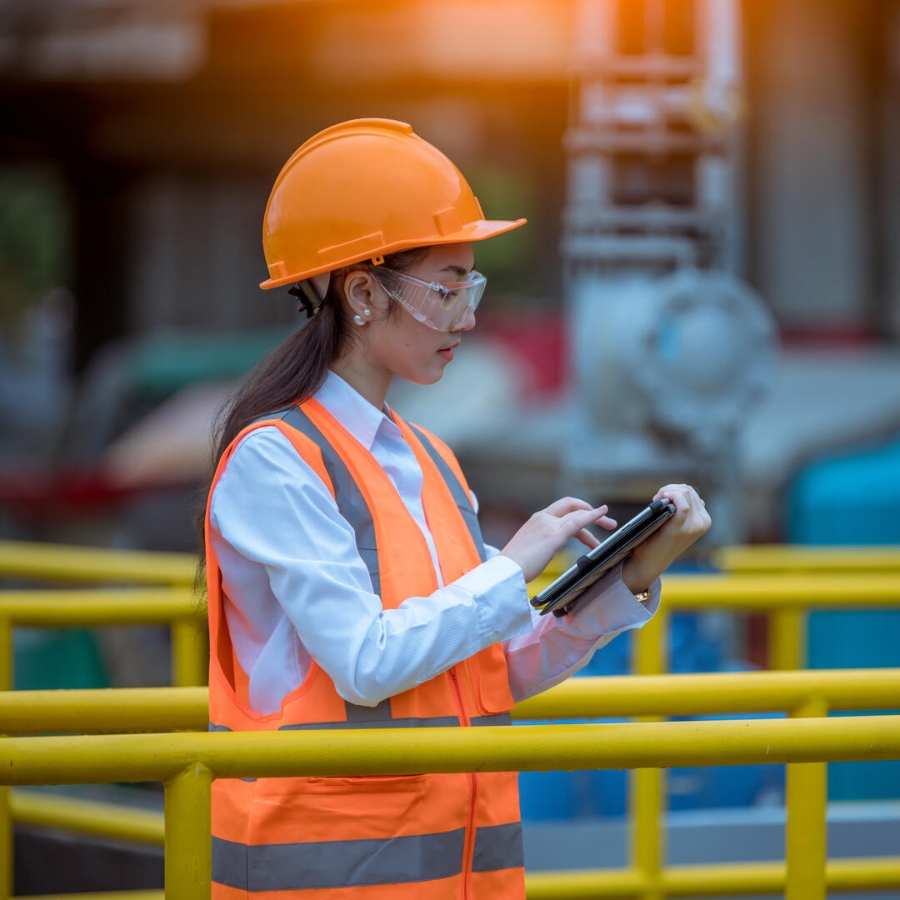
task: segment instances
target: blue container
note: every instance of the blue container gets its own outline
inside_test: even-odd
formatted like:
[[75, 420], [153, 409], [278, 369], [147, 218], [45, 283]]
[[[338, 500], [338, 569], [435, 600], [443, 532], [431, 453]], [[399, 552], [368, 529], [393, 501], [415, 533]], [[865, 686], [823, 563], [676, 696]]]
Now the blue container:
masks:
[[[822, 545], [900, 545], [900, 519], [896, 514], [900, 501], [900, 437], [859, 452], [837, 455], [808, 465], [794, 480], [788, 493], [786, 531], [791, 543]], [[861, 611], [814, 612], [809, 616], [808, 637], [808, 668], [849, 668], [894, 667], [900, 665], [900, 611]], [[829, 766], [829, 797], [834, 800], [900, 799], [900, 761], [834, 763]]]
[[520, 772], [518, 778], [522, 821], [545, 821], [568, 820], [575, 818], [577, 814], [577, 806], [572, 785], [574, 773], [566, 771], [553, 771], [549, 772]]

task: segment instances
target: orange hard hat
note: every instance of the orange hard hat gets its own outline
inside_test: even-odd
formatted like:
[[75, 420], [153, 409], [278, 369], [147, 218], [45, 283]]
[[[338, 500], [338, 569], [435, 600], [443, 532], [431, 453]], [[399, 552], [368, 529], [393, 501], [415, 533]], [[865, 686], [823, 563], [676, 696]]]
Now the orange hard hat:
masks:
[[330, 127], [310, 138], [288, 160], [275, 182], [264, 214], [263, 245], [270, 278], [259, 285], [264, 289], [276, 288], [365, 260], [380, 264], [386, 254], [416, 247], [483, 240], [521, 226], [526, 220], [488, 221], [463, 175], [442, 152], [415, 134], [409, 124], [386, 119], [357, 119]]

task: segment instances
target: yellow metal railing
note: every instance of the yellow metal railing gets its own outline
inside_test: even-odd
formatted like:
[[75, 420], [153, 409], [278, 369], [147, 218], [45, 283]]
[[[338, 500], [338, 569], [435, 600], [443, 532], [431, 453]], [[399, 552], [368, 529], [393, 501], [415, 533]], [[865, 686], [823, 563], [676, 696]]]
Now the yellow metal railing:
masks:
[[192, 554], [119, 550], [79, 546], [26, 542], [0, 541], [0, 575], [47, 581], [157, 585], [178, 585], [191, 587], [195, 581], [196, 559]]
[[[664, 608], [653, 623], [635, 634], [632, 669], [650, 676], [666, 671], [665, 646], [669, 614], [676, 610], [726, 609], [767, 614], [771, 620], [772, 665], [782, 669], [799, 668], [805, 660], [804, 619], [807, 610], [819, 608], [883, 608], [900, 606], [900, 552], [870, 551], [784, 552], [782, 548], [738, 549], [719, 552], [717, 563], [737, 573], [711, 576], [667, 576]], [[660, 824], [664, 793], [663, 773], [652, 767], [635, 770], [632, 791], [632, 870], [602, 875], [539, 875], [529, 879], [529, 895], [546, 896], [542, 883], [557, 896], [637, 896], [645, 898], [701, 893], [769, 891], [780, 878], [789, 898], [823, 898], [826, 880], [831, 889], [897, 886], [897, 861], [835, 862], [822, 869], [824, 859], [826, 760], [845, 757], [822, 756], [801, 765], [799, 756], [789, 760], [787, 858], [813, 860], [804, 871], [801, 864], [746, 867], [686, 867], [675, 872], [663, 868], [664, 848]], [[51, 580], [165, 584], [177, 586], [158, 591], [73, 591], [0, 593], [0, 678], [13, 624], [63, 625], [170, 621], [182, 628], [179, 654], [173, 679], [176, 684], [200, 683], [205, 665], [205, 640], [201, 640], [204, 612], [186, 588], [193, 580], [193, 561], [180, 555], [124, 554], [36, 545], [0, 545], [0, 573]], [[737, 676], [760, 704], [746, 709], [782, 709], [817, 724], [828, 709], [844, 708], [830, 695], [823, 702], [820, 689], [800, 690], [794, 702], [766, 706], [765, 692], [755, 673]], [[703, 714], [712, 710], [702, 705], [679, 712], [669, 707], [629, 705], [623, 695], [619, 711], [577, 712], [566, 706], [559, 716]], [[12, 805], [18, 816], [40, 815], [31, 808], [17, 796]], [[727, 712], [746, 710], [730, 693], [737, 687], [728, 688]], [[861, 681], [869, 684], [882, 678], [886, 671], [859, 673]], [[867, 701], [866, 709], [896, 707], [898, 693], [883, 704]], [[4, 825], [0, 815], [0, 873], [3, 861]], [[173, 705], [171, 727], [185, 727]], [[660, 681], [685, 686], [679, 679], [692, 676], [668, 676]], [[523, 703], [523, 716], [540, 717], [533, 707]], [[53, 811], [45, 806], [42, 821], [53, 822]], [[730, 676], [715, 675], [719, 691]], [[640, 679], [626, 678], [629, 694]], [[77, 820], [77, 810], [69, 806], [68, 820]], [[540, 768], [570, 767], [563, 761]], [[564, 686], [578, 689], [588, 678]], [[587, 709], [581, 696], [573, 709]], [[742, 723], [753, 732], [761, 722]], [[614, 679], [603, 679], [605, 693]], [[124, 714], [119, 729], [128, 728]], [[512, 764], [510, 768], [539, 768]], [[585, 767], [599, 767], [596, 759]], [[849, 758], [885, 758], [863, 755]]]
[[[848, 719], [806, 718], [772, 720], [523, 726], [512, 729], [455, 729], [449, 742], [447, 729], [395, 729], [331, 732], [197, 733], [8, 738], [0, 739], [0, 783], [11, 784], [162, 781], [165, 786], [165, 875], [167, 900], [194, 900], [208, 896], [210, 867], [209, 792], [213, 778], [402, 774], [407, 772], [528, 771], [562, 768], [658, 768], [676, 765], [725, 765], [770, 763], [819, 764], [827, 760], [900, 759], [900, 716], [862, 716]], [[719, 890], [746, 893], [751, 882], [769, 890], [783, 887], [787, 898], [823, 898], [834, 874], [865, 888], [900, 887], [900, 859], [831, 862], [830, 867], [810, 865], [805, 856], [809, 848], [788, 842], [785, 866], [699, 868], [702, 882]], [[695, 894], [698, 888], [689, 871], [652, 869], [637, 858], [628, 870], [534, 875], [528, 879], [529, 897], [631, 896], [644, 900], [678, 894], [677, 884]]]
[[723, 547], [712, 553], [712, 563], [723, 572], [742, 574], [768, 572], [780, 573], [805, 571], [819, 573], [897, 574], [900, 570], [900, 546], [866, 547], [818, 546], [775, 544], [766, 545], [754, 545]]
[[[127, 625], [169, 625], [171, 630], [173, 685], [201, 685], [206, 683], [206, 613], [204, 604], [192, 595], [197, 560], [187, 554], [114, 551], [96, 548], [20, 542], [0, 542], [0, 577], [40, 584], [40, 589], [0, 591], [0, 692], [13, 688], [13, 648], [14, 628]], [[6, 787], [0, 787], [0, 900], [12, 896], [12, 817], [28, 816]], [[72, 828], [73, 816], [57, 809], [44, 824]], [[43, 588], [46, 583], [105, 585], [95, 589]], [[0, 719], [0, 733], [5, 729]]]
[[[900, 669], [880, 670], [876, 679], [870, 671], [720, 673], [700, 675], [626, 676], [575, 679], [515, 707], [514, 716], [520, 719], [665, 715], [669, 716], [772, 711], [803, 712], [814, 704], [819, 715], [831, 710], [890, 708], [900, 695]], [[757, 893], [786, 888], [788, 897], [813, 897], [817, 885], [835, 890], [843, 883], [858, 888], [900, 887], [900, 859], [831, 861], [826, 867], [824, 855], [825, 813], [824, 780], [817, 795], [804, 781], [788, 799], [787, 850], [785, 866], [762, 864], [650, 868], [646, 855], [633, 854], [629, 869], [600, 872], [542, 874], [528, 877], [529, 896], [614, 896], [648, 897], [646, 885], [656, 879], [664, 896], [674, 896], [687, 891]], [[146, 689], [15, 692], [0, 696], [0, 717], [10, 733], [29, 733], [48, 728], [58, 732], [76, 728], [82, 733], [113, 730], [163, 730], [206, 727], [206, 691], [202, 688], [150, 688]], [[30, 792], [16, 792], [13, 804], [21, 822], [71, 827], [98, 836], [162, 842], [166, 830], [145, 811], [110, 810], [106, 804], [94, 805], [54, 799]], [[705, 758], [694, 759], [690, 741], [667, 766], [706, 762]], [[797, 762], [804, 756], [790, 755], [789, 772], [825, 764]], [[735, 764], [743, 760], [727, 743], [721, 752]], [[900, 740], [900, 718], [892, 717], [891, 734]], [[655, 822], [654, 845], [661, 845], [659, 821]], [[742, 722], [741, 728], [754, 730], [758, 722]], [[95, 775], [106, 772], [98, 756]], [[594, 769], [603, 763], [598, 757], [587, 766]], [[875, 751], [855, 758], [880, 758]], [[598, 732], [597, 739], [610, 740], [614, 736]], [[540, 768], [551, 768], [549, 755]], [[775, 754], [763, 761], [780, 761]], [[629, 767], [642, 764], [637, 756]]]
[[40, 627], [134, 625], [170, 625], [172, 641], [172, 683], [177, 686], [202, 685], [207, 679], [206, 606], [183, 587], [168, 588], [74, 589], [0, 591], [0, 690], [12, 688], [13, 656], [13, 628], [18, 627]]
[[21, 542], [0, 542], [0, 577], [34, 581], [40, 583], [57, 582], [106, 585], [102, 588], [0, 590], [0, 690], [12, 689], [13, 671], [13, 628], [20, 627], [105, 626], [112, 625], [170, 625], [172, 638], [172, 684], [180, 686], [205, 684], [207, 675], [206, 611], [204, 602], [193, 594], [197, 559], [187, 554], [125, 551]]

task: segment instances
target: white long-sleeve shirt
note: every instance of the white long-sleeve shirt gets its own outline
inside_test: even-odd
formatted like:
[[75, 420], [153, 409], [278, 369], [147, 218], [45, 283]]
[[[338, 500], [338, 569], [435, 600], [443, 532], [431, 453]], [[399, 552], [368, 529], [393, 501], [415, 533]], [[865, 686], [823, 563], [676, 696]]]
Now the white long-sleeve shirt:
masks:
[[237, 658], [249, 678], [249, 704], [260, 714], [278, 711], [282, 698], [301, 684], [313, 660], [331, 677], [342, 699], [368, 707], [430, 679], [495, 642], [503, 641], [513, 697], [518, 701], [552, 687], [587, 664], [594, 652], [624, 630], [643, 626], [659, 608], [659, 581], [652, 586], [650, 599], [641, 604], [622, 582], [620, 566], [593, 586], [594, 598], [567, 617], [540, 616], [530, 605], [521, 567], [492, 548], [487, 548], [489, 559], [451, 584], [444, 586], [421, 500], [423, 473], [395, 423], [332, 372], [314, 397], [373, 455], [388, 475], [422, 531], [430, 548], [439, 588], [429, 596], [408, 598], [396, 609], [384, 610], [357, 549], [354, 534], [325, 485], [277, 428], [265, 426], [250, 433], [238, 445], [212, 493], [210, 538], [222, 573], [225, 615]]

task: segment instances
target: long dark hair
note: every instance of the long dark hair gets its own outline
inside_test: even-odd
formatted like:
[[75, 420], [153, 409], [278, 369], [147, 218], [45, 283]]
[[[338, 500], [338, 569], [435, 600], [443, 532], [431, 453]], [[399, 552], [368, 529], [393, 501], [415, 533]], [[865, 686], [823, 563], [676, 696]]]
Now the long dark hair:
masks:
[[[317, 313], [304, 325], [284, 341], [252, 370], [248, 374], [219, 412], [214, 424], [212, 470], [233, 440], [246, 426], [270, 413], [306, 399], [317, 391], [323, 382], [331, 364], [340, 357], [356, 332], [349, 324], [343, 289], [344, 276], [355, 267], [351, 266], [332, 274], [326, 295]], [[383, 266], [398, 271], [406, 271], [426, 255], [429, 248], [415, 248], [385, 256]], [[197, 520], [200, 542], [201, 569], [205, 566], [204, 513], [200, 511]], [[396, 304], [391, 298], [388, 313], [392, 314]]]

